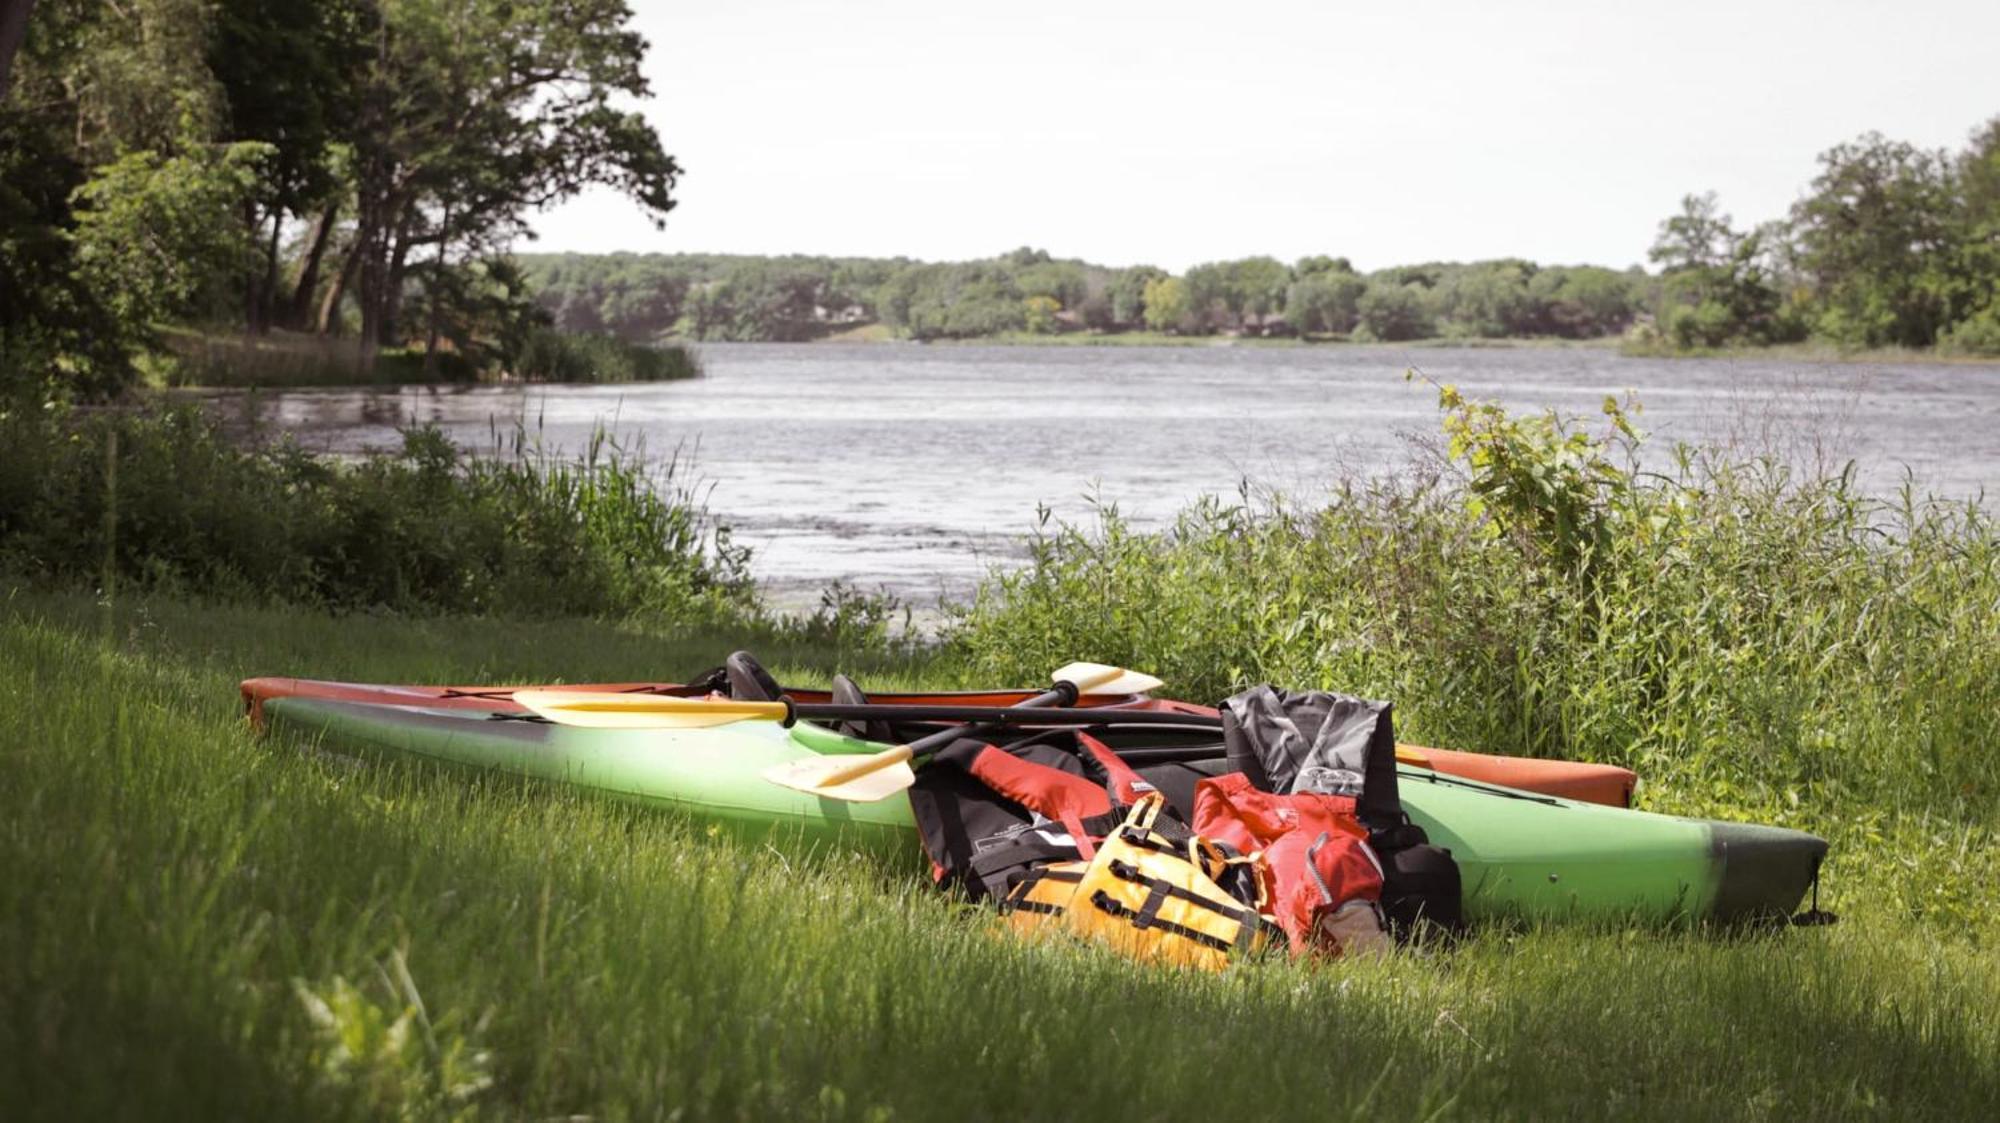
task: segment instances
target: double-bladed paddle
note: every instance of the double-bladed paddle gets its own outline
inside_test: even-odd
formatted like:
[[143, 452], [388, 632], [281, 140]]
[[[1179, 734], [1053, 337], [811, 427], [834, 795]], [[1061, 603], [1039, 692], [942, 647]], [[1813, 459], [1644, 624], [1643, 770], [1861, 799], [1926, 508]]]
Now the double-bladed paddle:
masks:
[[[764, 771], [766, 780], [809, 794], [853, 802], [874, 802], [909, 788], [916, 781], [910, 761], [964, 737], [989, 734], [1002, 726], [983, 725], [951, 728], [866, 757], [820, 756], [789, 762]], [[1054, 672], [1055, 687], [1012, 708], [1031, 709], [1073, 705], [1082, 694], [1096, 692], [1119, 694], [1142, 693], [1158, 688], [1163, 683], [1150, 675], [1110, 666], [1077, 662]]]

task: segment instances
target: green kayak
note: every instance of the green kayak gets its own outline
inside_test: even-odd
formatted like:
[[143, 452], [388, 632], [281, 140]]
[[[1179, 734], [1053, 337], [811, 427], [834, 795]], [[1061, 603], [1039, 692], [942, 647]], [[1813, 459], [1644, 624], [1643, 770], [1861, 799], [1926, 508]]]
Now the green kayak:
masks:
[[[873, 753], [885, 747], [803, 722], [791, 726], [749, 721], [700, 729], [603, 729], [551, 724], [485, 702], [414, 696], [434, 688], [343, 689], [344, 698], [275, 686], [296, 680], [255, 680], [244, 687], [254, 715], [269, 726], [321, 736], [329, 743], [550, 780], [682, 811], [744, 832], [864, 847], [917, 860], [915, 826], [906, 796], [861, 804], [817, 797], [768, 782], [760, 775], [769, 767], [819, 755]], [[1408, 767], [1399, 770], [1403, 809], [1460, 864], [1468, 919], [1522, 918], [1656, 923], [1688, 918], [1729, 920], [1790, 914], [1814, 882], [1827, 844], [1815, 836], [1787, 829], [1680, 818], [1555, 798]]]

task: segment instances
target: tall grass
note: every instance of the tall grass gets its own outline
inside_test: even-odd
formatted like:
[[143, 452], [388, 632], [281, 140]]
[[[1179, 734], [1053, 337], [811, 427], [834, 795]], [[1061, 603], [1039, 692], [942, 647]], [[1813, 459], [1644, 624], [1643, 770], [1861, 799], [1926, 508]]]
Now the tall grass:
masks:
[[445, 351], [438, 356], [435, 368], [427, 369], [422, 351], [405, 348], [380, 349], [371, 368], [364, 369], [357, 340], [279, 331], [259, 335], [172, 328], [163, 330], [164, 349], [143, 361], [152, 382], [169, 387], [253, 387], [275, 389], [360, 385], [393, 385], [428, 382], [476, 382], [480, 371], [462, 356]]
[[[0, 1099], [9, 1118], [742, 1118], [1328, 1118], [1976, 1116], [2000, 1093], [2000, 976], [1980, 939], [1997, 931], [1990, 910], [1965, 929], [1909, 928], [1889, 908], [1863, 901], [1838, 928], [1724, 942], [1688, 934], [1510, 930], [1372, 961], [1303, 968], [1278, 959], [1216, 978], [1146, 969], [1084, 949], [1016, 944], [912, 878], [854, 853], [778, 851], [706, 833], [672, 817], [540, 785], [326, 754], [308, 738], [255, 739], [236, 716], [234, 680], [259, 671], [423, 681], [649, 677], [707, 666], [724, 646], [701, 635], [666, 639], [590, 624], [328, 618], [312, 611], [195, 606], [156, 597], [125, 604], [111, 646], [99, 642], [89, 599], [15, 590], [0, 602], [0, 700], [13, 716], [0, 803]], [[823, 672], [824, 654], [800, 649], [778, 662], [787, 681]]]
[[949, 645], [973, 677], [1022, 677], [1059, 654], [1079, 651], [1161, 673], [1173, 690], [1211, 701], [1254, 681], [1342, 689], [1397, 701], [1399, 730], [1414, 740], [1474, 750], [1608, 761], [1637, 769], [1650, 806], [1803, 825], [1836, 839], [1834, 870], [1888, 844], [1908, 871], [1868, 883], [1918, 914], [1959, 922], [1985, 905], [1970, 880], [2000, 872], [1991, 850], [2000, 824], [2000, 530], [1978, 506], [1862, 495], [1847, 474], [1799, 476], [1776, 462], [1682, 449], [1664, 473], [1636, 471], [1629, 422], [1614, 408], [1608, 437], [1545, 417], [1521, 419], [1446, 395], [1455, 459], [1395, 480], [1350, 483], [1315, 505], [1195, 504], [1164, 534], [1136, 533], [1110, 508], [1092, 525], [1060, 525], [1037, 536], [1027, 567], [995, 576], [950, 626]]
[[526, 381], [581, 383], [623, 383], [676, 380], [700, 377], [701, 367], [694, 350], [685, 344], [666, 342], [649, 345], [633, 343], [610, 335], [569, 333], [544, 330], [533, 333], [511, 373]]
[[0, 418], [0, 569], [61, 582], [117, 579], [142, 587], [350, 609], [710, 618], [756, 610], [745, 551], [730, 544], [727, 528], [711, 520], [683, 461], [655, 463], [598, 433], [576, 459], [517, 445], [511, 456], [468, 458], [431, 428], [409, 431], [400, 454], [341, 464], [285, 442], [244, 445], [192, 408], [54, 419], [20, 412]]
[[145, 361], [151, 382], [170, 387], [253, 387], [275, 389], [357, 385], [391, 385], [432, 382], [459, 383], [504, 377], [535, 382], [618, 383], [676, 380], [699, 377], [702, 369], [693, 349], [680, 343], [636, 344], [609, 335], [565, 333], [543, 328], [528, 334], [519, 354], [501, 370], [461, 353], [441, 349], [428, 363], [422, 348], [381, 348], [371, 368], [364, 369], [356, 340], [277, 331], [262, 335], [205, 332], [176, 328], [164, 330], [164, 350]]

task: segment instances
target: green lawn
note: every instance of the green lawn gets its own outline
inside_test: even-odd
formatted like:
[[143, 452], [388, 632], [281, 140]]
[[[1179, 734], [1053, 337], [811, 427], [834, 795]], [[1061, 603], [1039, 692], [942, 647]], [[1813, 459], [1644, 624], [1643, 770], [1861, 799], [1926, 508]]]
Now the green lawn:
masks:
[[[409, 682], [678, 677], [718, 662], [733, 636], [662, 637], [595, 624], [327, 615], [151, 599], [122, 605], [112, 623], [85, 597], [0, 590], [0, 701], [14, 717], [0, 760], [0, 1118], [272, 1118], [1124, 1118], [1979, 1117], [2000, 1097], [2000, 897], [1981, 835], [1857, 824], [1837, 834], [1827, 902], [1845, 918], [1836, 928], [1753, 935], [1511, 929], [1372, 962], [1300, 966], [1273, 960], [1216, 978], [1144, 969], [1085, 950], [1017, 945], [901, 872], [854, 854], [789, 852], [713, 836], [669, 816], [535, 784], [327, 754], [300, 740], [255, 738], [239, 719], [234, 684], [245, 675], [279, 673]], [[798, 646], [758, 652], [791, 682], [824, 676], [823, 655]], [[1964, 899], [1930, 915], [1885, 888], [1906, 874]], [[863, 684], [931, 682], [942, 672], [920, 666], [860, 669]]]

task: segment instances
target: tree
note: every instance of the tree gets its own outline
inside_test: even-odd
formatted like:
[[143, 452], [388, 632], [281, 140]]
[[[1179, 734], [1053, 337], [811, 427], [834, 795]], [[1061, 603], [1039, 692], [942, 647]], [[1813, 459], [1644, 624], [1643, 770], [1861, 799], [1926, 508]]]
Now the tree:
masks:
[[268, 145], [238, 144], [220, 150], [165, 158], [149, 151], [136, 152], [102, 168], [78, 193], [75, 236], [79, 273], [87, 284], [109, 295], [113, 311], [131, 332], [145, 334], [156, 322], [209, 312], [240, 279], [254, 250], [235, 216], [255, 191], [271, 153]]
[[632, 13], [621, 0], [379, 0], [379, 17], [369, 29], [371, 54], [359, 80], [352, 143], [356, 152], [356, 232], [350, 252], [357, 263], [364, 361], [395, 336], [403, 279], [414, 251], [430, 246], [436, 268], [445, 268], [452, 253], [480, 254], [522, 233], [526, 214], [596, 184], [612, 186], [635, 198], [660, 222], [675, 203], [670, 195], [681, 170], [640, 116], [614, 107], [616, 100], [648, 96], [640, 65], [647, 44], [627, 27]]
[[1959, 212], [1952, 165], [1945, 153], [1925, 150], [1872, 133], [1821, 154], [1822, 170], [1808, 195], [1793, 206], [1792, 223], [1799, 245], [1799, 263], [1812, 283], [1820, 309], [1819, 326], [1824, 333], [1846, 344], [1928, 346], [1970, 304], [1971, 290], [1957, 270], [1954, 219]]
[[1397, 283], [1394, 277], [1372, 277], [1358, 303], [1359, 326], [1369, 339], [1394, 342], [1430, 337], [1435, 334], [1435, 324], [1430, 305], [1429, 291], [1423, 285]]
[[1738, 341], [1761, 343], [1777, 342], [1795, 335], [1792, 324], [1779, 316], [1782, 297], [1775, 284], [1767, 246], [1783, 237], [1781, 231], [1770, 229], [1745, 233], [1733, 228], [1731, 217], [1721, 212], [1714, 192], [1684, 196], [1681, 212], [1662, 222], [1649, 256], [1663, 268], [1660, 326], [1677, 348], [1715, 347]]
[[1145, 323], [1145, 292], [1149, 285], [1168, 276], [1165, 271], [1151, 265], [1140, 265], [1121, 270], [1114, 276], [1109, 285], [1110, 315], [1112, 323], [1119, 327], [1136, 327]]
[[1166, 332], [1179, 332], [1187, 330], [1194, 314], [1186, 282], [1170, 276], [1162, 276], [1147, 283], [1143, 291], [1144, 321], [1151, 330]]
[[25, 38], [30, 15], [34, 6], [34, 0], [0, 0], [0, 99], [4, 99], [11, 85], [13, 61]]
[[1359, 319], [1359, 300], [1368, 287], [1366, 281], [1352, 270], [1344, 259], [1308, 258], [1296, 270], [1300, 277], [1288, 287], [1285, 308], [1285, 321], [1300, 334], [1343, 334], [1353, 331]]
[[1516, 259], [1477, 263], [1457, 268], [1443, 278], [1438, 290], [1440, 312], [1455, 334], [1496, 338], [1539, 334], [1537, 309], [1528, 289], [1536, 270], [1534, 264]]
[[1054, 298], [1043, 295], [1034, 295], [1026, 298], [1024, 302], [1024, 326], [1027, 331], [1036, 334], [1055, 334], [1060, 328], [1060, 321], [1056, 318], [1061, 306]]

